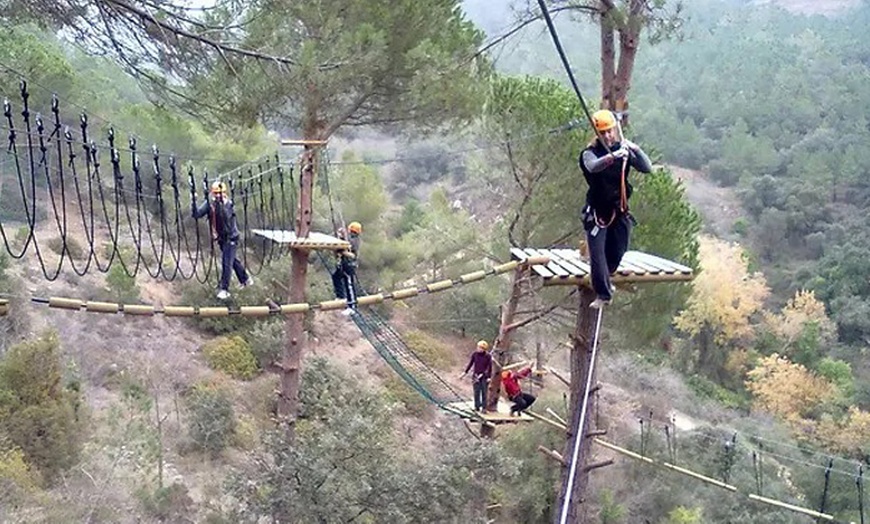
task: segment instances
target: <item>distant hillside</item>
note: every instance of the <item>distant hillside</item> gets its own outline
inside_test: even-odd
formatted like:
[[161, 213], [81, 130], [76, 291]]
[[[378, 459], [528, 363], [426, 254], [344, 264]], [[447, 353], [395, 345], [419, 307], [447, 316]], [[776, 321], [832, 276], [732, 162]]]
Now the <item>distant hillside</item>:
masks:
[[776, 4], [796, 13], [807, 14], [836, 15], [841, 13], [846, 10], [854, 8], [860, 5], [861, 0], [759, 0], [756, 4]]

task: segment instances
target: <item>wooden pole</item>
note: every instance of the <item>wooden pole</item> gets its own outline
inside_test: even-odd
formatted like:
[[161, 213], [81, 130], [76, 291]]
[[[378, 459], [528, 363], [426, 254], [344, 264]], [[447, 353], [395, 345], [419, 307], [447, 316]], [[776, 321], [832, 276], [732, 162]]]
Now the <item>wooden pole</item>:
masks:
[[[507, 302], [502, 305], [500, 331], [494, 342], [492, 353], [495, 372], [491, 378], [487, 394], [486, 411], [496, 411], [501, 387], [501, 370], [507, 363], [507, 351], [510, 346], [513, 328], [511, 328], [522, 294], [522, 284], [528, 274], [529, 266], [521, 265], [515, 269], [512, 279], [511, 294]], [[494, 427], [486, 425], [481, 425], [481, 436], [490, 437], [494, 436]]]
[[[590, 430], [592, 417], [586, 417], [584, 426], [577, 435], [572, 433], [579, 421], [584, 389], [592, 362], [592, 348], [597, 310], [588, 307], [597, 295], [590, 289], [582, 286], [579, 290], [579, 302], [575, 328], [572, 336], [573, 344], [570, 357], [571, 367], [570, 403], [571, 423], [568, 429], [569, 435], [562, 456], [571, 457], [575, 439], [580, 438], [580, 458], [572, 487], [571, 502], [566, 521], [572, 523], [586, 522], [586, 506], [582, 505], [586, 498], [589, 474], [588, 466], [592, 441], [584, 437]], [[569, 468], [563, 468], [562, 481], [556, 508], [561, 508], [566, 496], [566, 492], [569, 481]], [[596, 400], [595, 395], [590, 395], [587, 402], [587, 413], [594, 413]], [[555, 511], [555, 523], [560, 521], [560, 511]], [[595, 382], [594, 375], [591, 381]]]
[[[302, 357], [305, 349], [304, 315], [288, 315], [286, 325], [288, 340], [284, 350], [281, 366], [282, 373], [278, 403], [278, 421], [285, 426], [286, 435], [290, 443], [295, 442], [295, 425], [298, 412]], [[303, 153], [300, 177], [300, 191], [296, 214], [296, 237], [309, 237], [312, 217], [313, 183], [318, 163], [318, 145], [306, 145]], [[289, 303], [307, 303], [307, 276], [309, 252], [306, 248], [292, 248], [291, 253], [291, 267], [289, 297]]]

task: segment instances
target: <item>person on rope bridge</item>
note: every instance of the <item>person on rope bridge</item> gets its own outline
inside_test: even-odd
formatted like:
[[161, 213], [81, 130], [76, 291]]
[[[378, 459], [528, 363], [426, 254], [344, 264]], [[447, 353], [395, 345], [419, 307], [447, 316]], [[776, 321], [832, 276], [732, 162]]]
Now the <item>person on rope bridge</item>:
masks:
[[238, 245], [240, 234], [232, 201], [229, 197], [226, 184], [216, 180], [211, 186], [210, 192], [212, 199], [207, 198], [198, 208], [192, 201], [192, 215], [195, 220], [207, 215], [210, 224], [213, 240], [218, 243], [221, 253], [221, 271], [219, 287], [217, 294], [217, 299], [226, 300], [231, 296], [228, 290], [231, 276], [229, 271], [234, 271], [242, 287], [250, 286], [254, 280], [246, 271], [242, 263], [237, 257]]
[[600, 308], [611, 303], [614, 288], [609, 278], [617, 269], [629, 245], [631, 229], [635, 222], [629, 211], [628, 202], [633, 190], [628, 178], [631, 167], [642, 173], [651, 173], [652, 163], [646, 153], [637, 145], [623, 137], [616, 115], [608, 110], [598, 110], [592, 116], [593, 125], [600, 134], [580, 153], [579, 164], [588, 185], [588, 189], [582, 218], [589, 250], [592, 286], [598, 297], [589, 306], [593, 308]]
[[502, 372], [501, 377], [502, 383], [507, 397], [513, 404], [510, 411], [511, 415], [518, 415], [531, 406], [537, 398], [531, 394], [523, 392], [520, 385], [519, 380], [527, 378], [532, 372], [531, 367], [527, 366], [516, 372], [509, 370]]
[[332, 275], [334, 290], [336, 298], [345, 299], [348, 303], [348, 307], [352, 310], [356, 305], [356, 268], [358, 263], [358, 259], [362, 229], [362, 225], [358, 222], [351, 222], [347, 227], [347, 236], [342, 228], [337, 233], [340, 238], [347, 240], [350, 244], [350, 250], [343, 250], [338, 252], [339, 259], [335, 270]]
[[464, 378], [473, 366], [473, 373], [472, 377], [473, 385], [474, 405], [475, 411], [484, 411], [486, 407], [486, 398], [489, 381], [492, 371], [492, 357], [488, 351], [489, 347], [488, 341], [480, 340], [477, 344], [477, 350], [472, 353], [467, 366], [460, 378]]

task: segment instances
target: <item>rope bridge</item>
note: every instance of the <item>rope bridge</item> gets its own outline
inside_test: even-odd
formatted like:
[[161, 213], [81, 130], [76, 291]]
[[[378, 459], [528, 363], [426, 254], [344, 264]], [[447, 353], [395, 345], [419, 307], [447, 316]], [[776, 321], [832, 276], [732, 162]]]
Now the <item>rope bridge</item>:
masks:
[[405, 382], [424, 398], [440, 407], [464, 418], [476, 418], [476, 414], [472, 411], [460, 410], [447, 405], [452, 403], [463, 402], [467, 400], [461, 395], [434, 370], [423, 361], [405, 342], [397, 331], [390, 326], [388, 322], [375, 311], [369, 308], [359, 308], [351, 314], [351, 318], [378, 353]]
[[[277, 156], [263, 157], [210, 179], [206, 170], [198, 174], [191, 165], [180, 169], [178, 158], [162, 155], [156, 146], [143, 152], [133, 137], [123, 148], [110, 127], [103, 142], [95, 140], [86, 114], [81, 113], [76, 132], [63, 123], [59, 100], [53, 96], [50, 119], [32, 113], [26, 81], [20, 84], [20, 110], [7, 99], [2, 106], [8, 140], [5, 158], [0, 158], [0, 237], [7, 253], [16, 260], [33, 253], [46, 280], [55, 281], [67, 264], [80, 277], [94, 269], [105, 274], [116, 263], [131, 277], [143, 272], [154, 278], [209, 281], [212, 271], [220, 271], [207, 222], [196, 223], [191, 216], [191, 207], [197, 205], [196, 186], [201, 183], [203, 194], [207, 193], [212, 180], [225, 180], [235, 204], [241, 236], [239, 253], [249, 271], [254, 274], [286, 248], [252, 234], [251, 230], [293, 230], [296, 189], [292, 168], [282, 167]], [[59, 256], [46, 256], [46, 246]], [[8, 229], [11, 223], [16, 223], [16, 233]]]

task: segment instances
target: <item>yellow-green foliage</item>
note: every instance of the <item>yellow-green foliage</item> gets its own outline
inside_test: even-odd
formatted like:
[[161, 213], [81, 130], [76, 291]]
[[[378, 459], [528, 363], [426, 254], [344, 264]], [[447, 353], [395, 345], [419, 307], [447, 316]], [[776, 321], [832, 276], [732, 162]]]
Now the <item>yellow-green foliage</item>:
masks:
[[416, 417], [422, 417], [427, 414], [428, 402], [422, 395], [407, 385], [404, 381], [394, 374], [392, 372], [384, 378], [383, 385], [387, 392], [387, 395], [390, 400], [400, 403], [409, 415]]
[[35, 491], [41, 485], [41, 478], [38, 472], [27, 463], [24, 453], [20, 448], [15, 447], [5, 450], [0, 450], [0, 501], [4, 498], [4, 494], [8, 491], [15, 489], [27, 492]]
[[234, 378], [248, 380], [254, 377], [257, 372], [257, 361], [249, 345], [245, 339], [239, 336], [218, 337], [203, 346], [203, 353], [209, 366], [213, 369], [221, 371]]
[[703, 513], [701, 508], [687, 508], [682, 506], [678, 506], [669, 513], [667, 519], [662, 521], [663, 524], [697, 524], [703, 521]]
[[245, 450], [255, 448], [258, 442], [258, 432], [256, 419], [249, 415], [243, 414], [238, 416], [235, 427], [235, 431], [232, 440], [232, 444], [237, 448]]
[[431, 366], [444, 369], [449, 367], [455, 364], [452, 351], [448, 346], [431, 336], [419, 330], [415, 330], [402, 334], [407, 345], [422, 361]]

